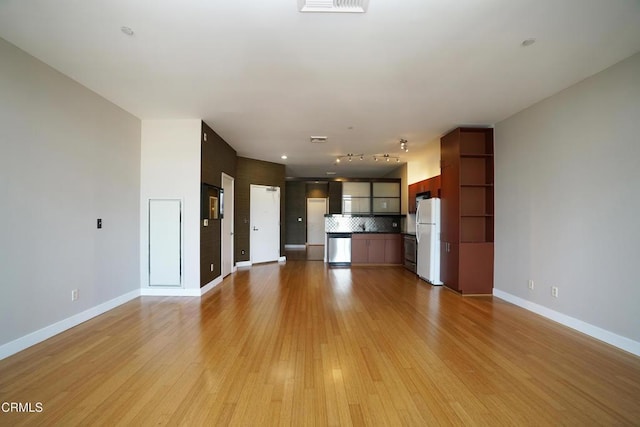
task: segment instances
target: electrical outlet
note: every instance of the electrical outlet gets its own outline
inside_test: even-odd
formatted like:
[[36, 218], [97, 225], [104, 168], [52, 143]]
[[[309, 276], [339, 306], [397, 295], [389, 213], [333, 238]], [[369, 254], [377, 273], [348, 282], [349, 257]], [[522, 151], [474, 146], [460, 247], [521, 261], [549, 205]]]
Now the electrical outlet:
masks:
[[558, 287], [554, 286], [552, 286], [551, 289], [551, 293], [553, 297], [557, 298], [558, 296]]
[[245, 250], [241, 250], [241, 254], [244, 255], [245, 254]]
[[530, 290], [534, 290], [534, 282], [533, 280], [529, 280], [528, 283], [528, 287]]
[[79, 296], [79, 292], [78, 289], [73, 289], [71, 293], [71, 299], [72, 301], [76, 301], [77, 300]]

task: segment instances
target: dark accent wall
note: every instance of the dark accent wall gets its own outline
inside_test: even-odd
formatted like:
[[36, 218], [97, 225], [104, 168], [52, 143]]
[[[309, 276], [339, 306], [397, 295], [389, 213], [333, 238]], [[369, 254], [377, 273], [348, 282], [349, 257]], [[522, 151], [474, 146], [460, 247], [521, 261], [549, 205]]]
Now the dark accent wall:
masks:
[[323, 182], [321, 183], [306, 183], [306, 198], [328, 198], [328, 182]]
[[281, 164], [245, 158], [237, 157], [237, 164], [235, 186], [235, 257], [235, 262], [250, 261], [250, 184], [280, 187], [280, 256], [284, 255], [285, 233], [286, 224], [285, 213], [286, 188], [285, 183], [285, 166]]
[[[324, 182], [286, 181], [287, 194], [285, 206], [286, 238], [285, 243], [299, 245], [306, 243], [306, 227], [307, 223], [306, 208], [306, 198], [325, 198], [329, 197], [329, 182]], [[296, 219], [302, 218], [301, 223]]]
[[[287, 181], [285, 185], [286, 190], [285, 211], [285, 222], [286, 226], [285, 243], [293, 245], [300, 245], [306, 243], [306, 183], [302, 181]], [[298, 222], [298, 218], [302, 218], [302, 222]]]
[[[222, 172], [235, 178], [236, 174], [237, 152], [203, 121], [201, 136], [201, 183], [218, 187], [222, 187]], [[216, 220], [209, 220], [209, 225], [205, 228], [204, 221], [200, 220], [200, 283], [201, 287], [212, 281], [221, 274], [221, 219]], [[213, 271], [210, 270], [213, 263]]]
[[342, 182], [338, 181], [330, 181], [329, 184], [329, 189], [328, 193], [329, 201], [329, 214], [341, 214], [342, 210]]

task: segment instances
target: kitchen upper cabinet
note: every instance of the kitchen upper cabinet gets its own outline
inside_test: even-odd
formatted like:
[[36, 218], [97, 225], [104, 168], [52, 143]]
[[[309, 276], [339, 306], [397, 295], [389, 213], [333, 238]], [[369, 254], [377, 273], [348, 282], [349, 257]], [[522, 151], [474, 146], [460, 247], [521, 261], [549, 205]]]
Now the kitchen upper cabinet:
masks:
[[410, 184], [408, 187], [408, 213], [416, 213], [417, 206], [416, 201], [416, 197], [418, 193], [418, 187], [417, 183], [413, 183], [415, 184]]
[[441, 176], [439, 175], [409, 185], [408, 213], [416, 213], [416, 196], [419, 194], [424, 193], [428, 191], [431, 193], [431, 197], [440, 197], [441, 189]]
[[352, 264], [402, 264], [402, 236], [398, 233], [354, 233], [352, 236]]
[[458, 128], [441, 138], [441, 153], [442, 157], [441, 182], [441, 278], [446, 286], [464, 294], [491, 294], [493, 287], [493, 236], [494, 232], [493, 147], [493, 129], [481, 128]]
[[373, 182], [372, 184], [373, 192], [372, 190], [373, 196], [372, 200], [373, 202], [373, 206], [372, 213], [391, 213], [400, 214], [400, 182]]
[[342, 182], [342, 214], [366, 214], [371, 213], [371, 186], [370, 182]]
[[[341, 182], [341, 213], [346, 214], [400, 214], [401, 207], [400, 188], [400, 180], [384, 180], [382, 181], [347, 181]], [[329, 190], [331, 194], [331, 186]]]
[[436, 197], [440, 198], [441, 196], [441, 175], [437, 175], [429, 179], [430, 182], [429, 185], [432, 196], [432, 197]]

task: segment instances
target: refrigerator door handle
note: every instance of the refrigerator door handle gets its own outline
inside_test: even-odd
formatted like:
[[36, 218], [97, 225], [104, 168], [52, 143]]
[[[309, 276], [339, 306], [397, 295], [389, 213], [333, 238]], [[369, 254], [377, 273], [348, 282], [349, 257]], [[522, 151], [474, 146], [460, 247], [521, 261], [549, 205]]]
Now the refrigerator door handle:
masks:
[[419, 243], [420, 237], [419, 228], [420, 208], [420, 204], [418, 200], [416, 208], [416, 225], [415, 223], [416, 229], [416, 242]]

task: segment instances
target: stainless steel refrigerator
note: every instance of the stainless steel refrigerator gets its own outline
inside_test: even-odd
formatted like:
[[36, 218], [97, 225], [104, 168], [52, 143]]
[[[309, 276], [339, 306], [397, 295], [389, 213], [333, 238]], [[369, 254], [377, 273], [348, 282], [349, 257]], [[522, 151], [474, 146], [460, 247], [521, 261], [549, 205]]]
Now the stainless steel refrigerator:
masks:
[[417, 261], [417, 273], [419, 277], [434, 285], [442, 285], [440, 278], [440, 198], [430, 198], [428, 199], [417, 200], [416, 221]]

